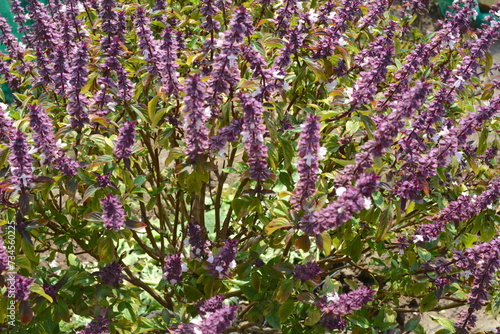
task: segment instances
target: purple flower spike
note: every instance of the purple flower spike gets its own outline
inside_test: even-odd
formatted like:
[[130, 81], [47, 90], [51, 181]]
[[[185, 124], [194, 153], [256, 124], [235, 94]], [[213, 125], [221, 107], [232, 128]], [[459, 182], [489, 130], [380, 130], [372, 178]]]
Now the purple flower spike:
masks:
[[0, 104], [0, 143], [9, 143], [14, 133], [13, 121], [12, 120], [9, 115], [5, 111], [6, 104]]
[[266, 129], [263, 124], [262, 109], [263, 111], [262, 103], [257, 100], [249, 94], [240, 93], [239, 97], [243, 106], [243, 130], [241, 133], [248, 158], [247, 162], [250, 167], [248, 172], [250, 177], [260, 183], [268, 179], [271, 173], [268, 167], [267, 159], [267, 147], [264, 142], [264, 136]]
[[186, 265], [182, 262], [180, 254], [173, 254], [165, 257], [165, 262], [163, 268], [164, 271], [163, 278], [172, 284], [178, 284], [182, 282], [182, 273], [188, 270], [187, 269]]
[[209, 132], [205, 122], [208, 120], [210, 109], [205, 107], [204, 102], [206, 88], [206, 84], [202, 82], [199, 74], [196, 74], [187, 78], [185, 84], [184, 110], [185, 114], [184, 128], [186, 135], [185, 139], [186, 143], [186, 150], [185, 152], [189, 159], [194, 161], [198, 156], [203, 155], [209, 146], [208, 138]]
[[14, 59], [22, 59], [23, 57], [24, 49], [19, 43], [16, 37], [12, 33], [11, 28], [6, 19], [2, 16], [0, 16], [0, 42], [6, 46], [9, 56]]
[[57, 169], [70, 176], [76, 175], [79, 164], [65, 155], [56, 142], [53, 130], [52, 120], [49, 117], [44, 109], [38, 105], [31, 105], [27, 107], [29, 110], [30, 124], [33, 131], [33, 139], [37, 149], [40, 153], [41, 162], [47, 165], [52, 165]]
[[173, 331], [170, 332], [173, 334], [195, 334], [197, 333], [195, 329], [196, 327], [196, 325], [189, 323], [190, 324], [184, 323], [180, 323], [178, 327]]
[[88, 109], [89, 101], [85, 95], [81, 93], [82, 88], [87, 84], [88, 78], [88, 70], [86, 66], [88, 62], [88, 49], [86, 41], [82, 41], [78, 46], [71, 64], [70, 75], [68, 91], [69, 100], [68, 105], [68, 112], [71, 117], [71, 126], [75, 128], [81, 128], [84, 124], [89, 122], [89, 113]]
[[178, 96], [180, 85], [178, 81], [178, 73], [177, 69], [179, 65], [175, 61], [177, 58], [178, 47], [178, 43], [175, 35], [173, 30], [167, 27], [164, 31], [163, 36], [162, 42], [160, 46], [161, 51], [160, 56], [161, 65], [163, 73], [162, 72], [164, 92], [168, 95], [172, 94]]
[[238, 240], [227, 240], [226, 243], [215, 257], [209, 257], [207, 262], [210, 262], [209, 267], [210, 274], [215, 277], [221, 279], [228, 276], [230, 269], [234, 268], [236, 265], [235, 259], [237, 251]]
[[342, 330], [346, 327], [347, 323], [342, 317], [362, 308], [374, 298], [375, 291], [366, 287], [361, 288], [344, 294], [339, 295], [336, 293], [332, 296], [327, 297], [323, 296], [322, 300], [318, 302], [318, 306], [323, 314], [320, 322], [322, 326], [329, 330]]
[[105, 198], [100, 200], [102, 205], [103, 213], [103, 218], [105, 227], [111, 229], [111, 228], [117, 231], [125, 225], [125, 212], [123, 208], [121, 203], [119, 202], [118, 197], [111, 194], [107, 194], [109, 195]]
[[298, 167], [299, 179], [293, 196], [290, 201], [295, 210], [299, 210], [303, 208], [302, 206], [304, 201], [311, 198], [316, 192], [316, 182], [319, 180], [317, 174], [319, 170], [318, 160], [320, 155], [320, 138], [319, 129], [320, 131], [319, 117], [312, 114], [308, 114], [306, 121], [301, 125], [302, 131], [299, 144], [299, 157]]
[[0, 274], [7, 270], [9, 267], [9, 259], [6, 248], [4, 242], [4, 241], [0, 236]]
[[315, 278], [324, 271], [319, 268], [319, 267], [315, 261], [313, 261], [303, 265], [297, 265], [293, 272], [294, 278], [297, 279], [301, 280], [302, 282], [303, 283], [309, 280], [313, 280]]
[[215, 296], [210, 298], [206, 300], [201, 302], [197, 305], [198, 313], [203, 316], [209, 313], [214, 312], [219, 309], [223, 307], [224, 297], [221, 295], [217, 295]]
[[14, 189], [16, 194], [20, 192], [23, 193], [31, 188], [33, 184], [33, 159], [29, 151], [25, 135], [18, 129], [17, 132], [10, 143], [11, 153], [9, 159], [10, 168], [12, 175], [12, 181], [14, 185]]
[[89, 323], [83, 331], [79, 331], [78, 334], [103, 334], [110, 333], [110, 331], [109, 327], [110, 321], [102, 316], [98, 316], [96, 319]]
[[205, 257], [207, 253], [207, 244], [209, 243], [206, 239], [206, 231], [203, 227], [198, 224], [194, 222], [189, 222], [187, 228], [187, 233], [188, 239], [184, 242], [191, 246], [190, 256], [199, 259]]
[[100, 277], [103, 284], [117, 287], [122, 284], [123, 280], [124, 277], [123, 272], [124, 267], [120, 264], [115, 262], [113, 262], [101, 269], [98, 273], [99, 277]]
[[24, 301], [28, 299], [30, 294], [30, 287], [35, 280], [36, 279], [32, 278], [25, 277], [16, 273], [15, 276], [15, 299], [18, 301]]
[[138, 7], [137, 12], [136, 19], [134, 23], [136, 27], [136, 32], [139, 39], [138, 44], [141, 50], [145, 60], [148, 64], [148, 71], [151, 75], [160, 74], [160, 67], [158, 55], [158, 42], [154, 38], [152, 32], [150, 28], [150, 19], [146, 15], [145, 9], [142, 7]]
[[124, 122], [119, 130], [119, 134], [114, 148], [114, 153], [116, 157], [125, 159], [130, 157], [132, 153], [135, 140], [136, 131], [135, 128], [137, 121], [132, 121], [130, 122]]
[[208, 334], [221, 334], [231, 325], [235, 319], [238, 306], [223, 305], [222, 307], [214, 312], [207, 314], [200, 325], [198, 327], [199, 333]]

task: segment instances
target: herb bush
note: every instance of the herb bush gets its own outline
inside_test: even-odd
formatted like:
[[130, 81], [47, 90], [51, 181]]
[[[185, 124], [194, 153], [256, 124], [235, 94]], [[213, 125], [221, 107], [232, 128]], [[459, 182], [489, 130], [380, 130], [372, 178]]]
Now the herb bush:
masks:
[[[420, 31], [411, 24], [426, 8], [425, 1], [354, 0], [310, 1], [224, 1], [118, 2], [110, 0], [29, 1], [25, 9], [14, 0], [10, 4], [23, 39], [18, 42], [5, 20], [0, 20], [1, 41], [6, 47], [0, 70], [13, 95], [4, 95], [0, 113], [0, 194], [3, 234], [0, 250], [0, 268], [2, 272], [1, 327], [11, 333], [320, 333], [335, 331], [374, 333], [391, 330], [425, 333], [419, 322], [424, 312], [465, 306], [455, 319], [435, 318], [444, 333], [466, 333], [474, 328], [479, 310], [498, 314], [500, 307], [497, 272], [500, 266], [499, 199], [500, 64], [493, 64], [489, 48], [500, 36], [500, 20], [477, 29], [470, 26], [476, 1], [458, 1], [432, 34]], [[16, 309], [15, 320], [5, 311], [12, 302]], [[15, 243], [6, 242], [11, 231], [15, 231]]]

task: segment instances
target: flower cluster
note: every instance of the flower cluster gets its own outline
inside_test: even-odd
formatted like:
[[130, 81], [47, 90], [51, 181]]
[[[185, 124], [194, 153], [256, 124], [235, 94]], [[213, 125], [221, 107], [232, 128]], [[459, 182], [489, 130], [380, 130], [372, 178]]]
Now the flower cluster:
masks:
[[106, 285], [110, 285], [115, 287], [119, 287], [122, 283], [124, 278], [123, 270], [124, 266], [116, 262], [112, 262], [106, 266], [101, 269], [98, 273], [102, 283]]
[[159, 74], [161, 77], [160, 70], [157, 42], [153, 37], [153, 35], [149, 26], [150, 22], [145, 10], [143, 7], [138, 7], [135, 20], [136, 32], [139, 39], [138, 44], [141, 50], [145, 60], [148, 64], [148, 72], [153, 75]]
[[242, 131], [242, 118], [231, 119], [231, 123], [227, 126], [223, 127], [218, 130], [218, 134], [213, 136], [210, 140], [210, 152], [216, 152], [222, 156], [226, 153], [224, 146], [228, 143], [235, 142]]
[[[71, 125], [75, 128], [81, 128], [85, 124], [89, 122], [89, 114], [88, 107], [89, 101], [87, 97], [81, 92], [83, 87], [87, 84], [88, 78], [88, 70], [86, 66], [88, 62], [88, 50], [86, 41], [82, 41], [78, 45], [71, 64], [69, 79], [69, 84], [68, 93], [69, 101], [67, 106], [68, 112], [71, 116]], [[63, 63], [57, 68], [60, 68], [60, 76], [61, 80], [65, 80], [67, 76], [65, 70]], [[64, 87], [64, 81], [60, 84]]]
[[300, 264], [296, 266], [293, 272], [294, 278], [302, 281], [302, 283], [306, 282], [306, 281], [315, 279], [318, 275], [322, 273], [323, 271], [318, 265], [316, 262], [313, 261], [301, 266]]
[[298, 167], [299, 179], [294, 194], [290, 200], [291, 203], [295, 210], [303, 209], [303, 203], [312, 197], [316, 192], [316, 186], [315, 184], [318, 180], [319, 165], [318, 161], [321, 155], [324, 155], [320, 147], [320, 130], [319, 117], [312, 114], [308, 114], [306, 120], [301, 126], [302, 130], [299, 143], [299, 157]]
[[347, 324], [345, 320], [342, 317], [362, 308], [374, 298], [375, 291], [367, 287], [362, 287], [358, 289], [344, 294], [339, 295], [336, 293], [332, 296], [323, 296], [322, 300], [318, 302], [318, 306], [323, 314], [320, 320], [320, 324], [325, 328], [331, 331], [336, 330], [344, 330]]
[[108, 326], [110, 325], [110, 321], [104, 317], [102, 316], [98, 316], [88, 324], [84, 330], [78, 332], [78, 334], [103, 334], [110, 333], [110, 330]]
[[197, 309], [199, 314], [203, 316], [209, 313], [214, 312], [219, 309], [223, 307], [224, 297], [221, 295], [217, 295], [215, 296], [210, 298], [206, 300], [199, 303], [198, 302]]
[[16, 273], [14, 278], [15, 282], [15, 299], [18, 301], [24, 301], [28, 299], [30, 294], [30, 287], [33, 283], [35, 280], [34, 278], [30, 278], [20, 275]]
[[108, 194], [106, 197], [100, 200], [102, 205], [103, 215], [104, 224], [106, 228], [113, 229], [117, 231], [125, 225], [125, 212], [117, 196], [111, 195], [113, 194]]
[[385, 30], [385, 34], [380, 36], [365, 49], [356, 56], [357, 59], [364, 71], [361, 72], [359, 77], [353, 88], [349, 89], [349, 96], [346, 103], [351, 104], [351, 109], [359, 105], [366, 104], [372, 101], [377, 91], [377, 85], [384, 80], [387, 73], [387, 67], [392, 63], [392, 59], [394, 52], [394, 43], [396, 23], [392, 20]]
[[175, 34], [173, 30], [167, 27], [164, 31], [163, 36], [162, 42], [160, 45], [161, 53], [159, 59], [161, 63], [163, 75], [163, 85], [165, 93], [169, 95], [177, 95], [180, 89], [180, 85], [178, 79], [178, 75], [179, 75], [177, 71], [178, 65], [175, 61], [177, 59], [178, 45], [177, 39]]
[[366, 196], [371, 194], [377, 188], [379, 181], [375, 175], [369, 174], [361, 174], [356, 187], [350, 186], [337, 188], [336, 193], [339, 197], [325, 208], [318, 211], [310, 212], [303, 216], [299, 227], [310, 235], [316, 235], [321, 233], [326, 230], [337, 228], [347, 221], [352, 218], [354, 214], [364, 209], [369, 209], [372, 204], [370, 198]]
[[7, 254], [7, 250], [5, 246], [3, 238], [0, 237], [0, 273], [2, 273], [7, 270], [9, 269], [9, 255]]
[[211, 34], [211, 37], [206, 39], [204, 42], [204, 46], [206, 50], [211, 50], [215, 48], [214, 37], [213, 39], [214, 34], [218, 31], [220, 27], [220, 23], [213, 17], [220, 11], [216, 4], [214, 0], [203, 0], [203, 5], [200, 9], [200, 13], [204, 16], [204, 20], [201, 25], [204, 30]]
[[0, 104], [0, 143], [9, 143], [11, 138], [12, 137], [14, 133], [14, 129], [13, 122], [9, 115], [5, 111], [5, 107], [7, 107], [3, 104]]
[[447, 223], [458, 223], [474, 217], [494, 203], [500, 198], [500, 179], [496, 178], [490, 182], [488, 189], [478, 196], [474, 198], [468, 195], [462, 195], [457, 198], [457, 200], [451, 202], [438, 214], [431, 217], [430, 219], [432, 223], [419, 226], [413, 237], [414, 241], [425, 242], [435, 240], [444, 229]]
[[487, 243], [482, 243], [466, 250], [465, 252], [456, 251], [454, 255], [455, 266], [465, 272], [470, 273], [473, 278], [473, 282], [470, 294], [467, 302], [469, 306], [468, 310], [459, 314], [459, 320], [455, 325], [459, 333], [465, 333], [470, 329], [474, 327], [477, 319], [474, 313], [479, 310], [487, 303], [490, 298], [488, 294], [488, 289], [491, 285], [497, 271], [500, 267], [500, 239], [496, 238]]
[[237, 8], [231, 20], [229, 29], [224, 34], [222, 39], [216, 45], [221, 47], [221, 51], [215, 57], [213, 68], [208, 84], [208, 93], [207, 102], [215, 112], [222, 101], [221, 94], [229, 92], [230, 87], [235, 87], [240, 79], [240, 72], [236, 60], [240, 51], [240, 46], [244, 38], [252, 34], [253, 30], [253, 26], [250, 13], [242, 6]]
[[317, 50], [316, 57], [327, 57], [332, 55], [337, 46], [345, 46], [347, 43], [344, 34], [348, 28], [348, 22], [355, 22], [361, 13], [360, 6], [362, 1], [356, 0], [342, 0], [342, 4], [337, 7], [330, 1], [325, 4], [323, 8], [320, 8], [319, 12], [324, 14], [318, 18], [318, 22], [326, 24], [326, 28], [324, 29], [325, 33], [318, 42], [316, 48]]
[[20, 192], [23, 193], [28, 191], [33, 186], [33, 159], [28, 148], [28, 144], [26, 140], [26, 135], [19, 130], [17, 130], [10, 143], [11, 153], [9, 158], [10, 170], [12, 174], [12, 182], [14, 185], [14, 189], [16, 194]]
[[190, 324], [182, 323], [173, 331], [173, 334], [194, 334], [198, 333], [215, 334], [221, 334], [232, 324], [235, 319], [238, 306], [232, 306], [223, 304], [220, 296], [216, 296], [201, 303], [201, 305], [210, 304], [209, 308], [204, 309], [204, 311], [200, 312], [201, 318], [199, 317], [195, 318]]
[[131, 155], [133, 150], [133, 146], [135, 142], [136, 129], [135, 131], [137, 121], [132, 121], [130, 122], [123, 122], [120, 128], [117, 140], [114, 149], [114, 153], [117, 158], [128, 159]]
[[7, 21], [4, 17], [0, 16], [0, 42], [6, 46], [9, 56], [13, 59], [22, 59], [22, 54], [23, 56], [24, 50], [20, 44], [12, 33], [11, 29], [7, 22]]
[[201, 79], [200, 75], [196, 74], [186, 79], [185, 86], [184, 108], [185, 112], [184, 128], [185, 134], [186, 148], [185, 153], [192, 162], [199, 156], [203, 155], [209, 147], [208, 137], [209, 133], [206, 122], [210, 116], [210, 108], [205, 106], [204, 102], [206, 85]]
[[165, 262], [163, 268], [164, 273], [163, 274], [163, 279], [167, 280], [170, 284], [177, 284], [182, 282], [182, 273], [187, 271], [187, 266], [182, 262], [180, 254], [171, 254], [165, 258]]
[[290, 21], [293, 15], [297, 13], [297, 0], [284, 0], [275, 13], [274, 23], [277, 30], [280, 35], [285, 35], [289, 29], [290, 25]]
[[262, 104], [253, 97], [248, 94], [241, 93], [239, 96], [242, 106], [243, 116], [243, 130], [241, 133], [248, 158], [247, 162], [250, 167], [248, 172], [249, 177], [261, 183], [268, 179], [271, 174], [266, 160], [267, 156], [267, 147], [264, 142], [264, 136], [266, 128], [263, 124], [262, 109]]
[[211, 275], [217, 278], [221, 279], [228, 276], [230, 270], [236, 266], [235, 258], [237, 252], [238, 240], [227, 240], [223, 247], [221, 249], [219, 253], [213, 257], [209, 257], [207, 260], [209, 263], [209, 270]]
[[77, 170], [79, 167], [78, 163], [65, 155], [56, 142], [52, 122], [44, 109], [38, 105], [28, 105], [31, 129], [33, 130], [33, 139], [35, 143], [35, 147], [40, 153], [41, 162], [47, 165], [52, 165], [59, 170], [69, 176], [73, 176], [77, 174]]
[[191, 246], [190, 255], [195, 258], [199, 259], [204, 257], [207, 253], [207, 247], [209, 242], [206, 238], [206, 232], [205, 228], [194, 222], [189, 222], [187, 226], [187, 238], [185, 242]]

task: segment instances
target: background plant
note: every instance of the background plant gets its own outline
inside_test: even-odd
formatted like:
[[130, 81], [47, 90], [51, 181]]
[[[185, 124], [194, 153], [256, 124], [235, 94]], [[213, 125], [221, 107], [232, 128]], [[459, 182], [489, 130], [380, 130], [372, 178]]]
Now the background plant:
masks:
[[[470, 26], [475, 0], [458, 1], [432, 34], [413, 28], [412, 21], [426, 9], [424, 1], [256, 1], [252, 2], [202, 1], [156, 2], [74, 1], [42, 3], [30, 0], [25, 9], [15, 0], [11, 5], [24, 39], [17, 41], [6, 22], [0, 20], [1, 41], [5, 46], [0, 73], [12, 92], [0, 109], [0, 196], [3, 223], [16, 223], [16, 302], [19, 322], [11, 329], [5, 313], [0, 314], [9, 333], [105, 333], [200, 333], [247, 332], [319, 333], [347, 330], [361, 334], [396, 329], [424, 334], [420, 321], [423, 312], [468, 305], [456, 320], [436, 318], [445, 333], [466, 333], [475, 327], [476, 312], [483, 309], [498, 315], [497, 271], [499, 267], [498, 218], [499, 70], [488, 50], [500, 35], [500, 22], [494, 20], [478, 29]], [[6, 274], [8, 259], [4, 243], [0, 243], [0, 269]], [[10, 302], [5, 295], [0, 302], [2, 313]], [[413, 319], [404, 315], [419, 312]]]

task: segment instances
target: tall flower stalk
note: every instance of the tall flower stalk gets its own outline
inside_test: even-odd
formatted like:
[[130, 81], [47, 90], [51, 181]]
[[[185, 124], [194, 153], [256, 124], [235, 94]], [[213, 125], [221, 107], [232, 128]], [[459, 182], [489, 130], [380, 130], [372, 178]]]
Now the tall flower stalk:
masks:
[[267, 147], [264, 141], [265, 128], [262, 115], [263, 111], [262, 104], [249, 94], [240, 93], [239, 96], [242, 106], [243, 118], [243, 130], [241, 133], [248, 158], [247, 162], [249, 166], [248, 174], [250, 178], [255, 180], [258, 182], [258, 186], [270, 177], [271, 173], [268, 167], [267, 159]]

